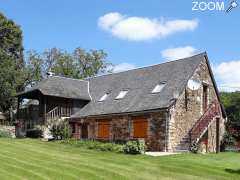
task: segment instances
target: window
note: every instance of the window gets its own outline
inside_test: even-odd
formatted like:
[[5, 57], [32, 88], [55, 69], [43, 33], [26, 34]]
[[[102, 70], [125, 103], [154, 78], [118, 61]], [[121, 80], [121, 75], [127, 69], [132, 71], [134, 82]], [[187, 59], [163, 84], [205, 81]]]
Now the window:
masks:
[[133, 119], [133, 132], [134, 130], [133, 137], [136, 138], [147, 138], [147, 135], [148, 123], [147, 119], [142, 117], [136, 117], [134, 118]]
[[107, 96], [108, 98], [108, 93], [105, 93], [99, 100], [99, 102], [101, 102], [105, 100], [106, 100]]
[[152, 91], [152, 93], [157, 93], [161, 92], [161, 91], [164, 87], [166, 83], [159, 83], [161, 84], [157, 84]]
[[98, 138], [109, 138], [110, 134], [110, 121], [99, 121], [98, 124]]
[[128, 92], [128, 90], [122, 90], [124, 91], [120, 91], [120, 92], [116, 98], [114, 99], [121, 99], [125, 97], [125, 96]]

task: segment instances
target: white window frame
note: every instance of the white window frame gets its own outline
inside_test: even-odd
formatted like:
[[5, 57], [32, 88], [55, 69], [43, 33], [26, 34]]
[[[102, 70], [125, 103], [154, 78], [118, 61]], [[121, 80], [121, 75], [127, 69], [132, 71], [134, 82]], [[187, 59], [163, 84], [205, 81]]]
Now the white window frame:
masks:
[[164, 87], [165, 87], [166, 83], [160, 83], [156, 85], [153, 89], [151, 93], [153, 94], [160, 93]]
[[123, 99], [126, 95], [128, 92], [128, 90], [121, 90], [118, 95], [117, 95], [115, 99], [118, 100], [119, 99]]
[[107, 98], [109, 94], [110, 93], [106, 93], [97, 101], [101, 102], [105, 101]]

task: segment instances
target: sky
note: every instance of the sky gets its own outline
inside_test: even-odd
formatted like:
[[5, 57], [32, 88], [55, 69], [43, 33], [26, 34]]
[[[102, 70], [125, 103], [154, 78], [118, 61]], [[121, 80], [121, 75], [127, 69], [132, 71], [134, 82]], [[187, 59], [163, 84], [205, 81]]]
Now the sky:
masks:
[[[194, 0], [181, 1], [177, 0], [168, 1], [158, 0], [123, 0], [119, 1], [109, 0], [90, 0], [86, 1], [74, 0], [26, 0], [22, 1], [16, 0], [0, 0], [0, 12], [20, 25], [23, 32], [24, 39], [23, 40], [25, 51], [32, 49], [41, 52], [48, 48], [57, 47], [71, 52], [75, 48], [80, 47], [88, 50], [93, 49], [103, 49], [108, 55], [107, 60], [115, 65], [114, 70], [116, 72], [156, 64], [189, 56], [206, 51], [213, 69], [218, 85], [221, 90], [230, 91], [240, 90], [240, 48], [239, 44], [240, 40], [240, 1], [238, 7], [234, 8], [228, 13], [226, 13], [231, 1], [225, 0], [202, 0], [198, 1]], [[220, 5], [224, 2], [224, 9]]]

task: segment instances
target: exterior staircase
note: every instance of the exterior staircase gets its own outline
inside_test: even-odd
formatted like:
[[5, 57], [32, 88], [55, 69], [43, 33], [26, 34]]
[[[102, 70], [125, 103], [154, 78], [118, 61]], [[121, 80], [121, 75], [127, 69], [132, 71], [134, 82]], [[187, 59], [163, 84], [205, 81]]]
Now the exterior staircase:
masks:
[[205, 112], [194, 125], [187, 136], [183, 137], [176, 147], [174, 148], [176, 152], [189, 152], [190, 148], [194, 145], [197, 145], [202, 137], [204, 135], [208, 128], [211, 123], [216, 116], [220, 115], [221, 109], [220, 105], [218, 102], [218, 100], [214, 100], [208, 107], [206, 111]]
[[189, 152], [190, 142], [190, 138], [189, 137], [186, 137], [182, 138], [178, 145], [174, 148], [175, 150], [175, 152]]
[[71, 109], [70, 107], [66, 107], [58, 106], [56, 107], [47, 113], [46, 112], [45, 119], [47, 123], [53, 123], [59, 120], [64, 119], [71, 116]]
[[209, 106], [205, 112], [200, 118], [194, 125], [192, 129], [191, 129], [189, 134], [190, 140], [190, 142], [191, 146], [195, 144], [198, 144], [200, 140], [207, 130], [212, 121], [213, 121], [214, 117], [219, 116], [221, 111], [221, 108], [219, 103], [218, 100], [214, 100]]
[[53, 136], [50, 130], [52, 126], [57, 125], [58, 125], [63, 122], [64, 122], [65, 119], [71, 116], [71, 108], [69, 107], [64, 107], [58, 106], [56, 107], [47, 113], [46, 112], [45, 118], [46, 122], [45, 126], [43, 130], [43, 140], [46, 141], [53, 139]]

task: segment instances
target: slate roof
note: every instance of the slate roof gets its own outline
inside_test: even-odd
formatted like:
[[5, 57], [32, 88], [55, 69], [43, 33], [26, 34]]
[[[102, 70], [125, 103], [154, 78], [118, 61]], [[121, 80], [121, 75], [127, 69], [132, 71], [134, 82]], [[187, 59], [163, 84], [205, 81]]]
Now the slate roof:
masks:
[[75, 99], [90, 100], [92, 100], [88, 91], [89, 86], [88, 81], [74, 79], [57, 76], [52, 76], [45, 79], [40, 82], [35, 86], [23, 92], [17, 94], [17, 96], [21, 96], [35, 91], [39, 91], [44, 95], [59, 97]]
[[[167, 108], [170, 106], [174, 97], [174, 92], [178, 92], [181, 93], [184, 89], [189, 79], [193, 74], [195, 70], [201, 61], [205, 59], [206, 53], [202, 53], [191, 57], [169, 62], [164, 63], [147, 67], [140, 68], [123, 72], [106, 75], [99, 76], [88, 79], [90, 84], [90, 92], [92, 99], [88, 104], [84, 106], [81, 110], [72, 116], [72, 118], [95, 116], [102, 115], [126, 113], [160, 109]], [[165, 86], [160, 93], [152, 94], [151, 92], [156, 85], [162, 82], [166, 82]], [[121, 90], [127, 90], [129, 91], [126, 96], [122, 99], [118, 100], [115, 99]], [[106, 93], [110, 93], [108, 97], [105, 101], [99, 103], [99, 99]]]

